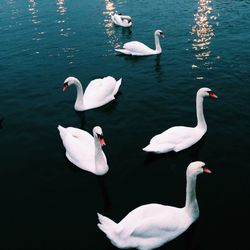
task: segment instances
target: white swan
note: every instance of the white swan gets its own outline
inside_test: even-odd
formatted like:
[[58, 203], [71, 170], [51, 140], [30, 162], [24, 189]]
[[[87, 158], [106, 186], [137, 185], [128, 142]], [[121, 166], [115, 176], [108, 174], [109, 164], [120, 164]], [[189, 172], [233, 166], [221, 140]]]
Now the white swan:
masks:
[[118, 26], [127, 27], [131, 27], [132, 25], [132, 18], [129, 16], [124, 15], [120, 14], [115, 14], [111, 16], [111, 18], [114, 24]]
[[207, 127], [203, 112], [203, 98], [208, 96], [212, 98], [219, 98], [208, 88], [202, 88], [197, 91], [196, 100], [197, 127], [174, 126], [170, 128], [162, 133], [155, 136], [150, 140], [150, 144], [142, 149], [147, 152], [161, 153], [165, 153], [171, 151], [178, 152], [187, 148], [191, 146], [201, 139], [206, 132], [207, 131]]
[[71, 84], [75, 85], [77, 90], [77, 97], [74, 106], [75, 110], [79, 111], [83, 111], [95, 108], [102, 106], [115, 99], [115, 97], [114, 97], [117, 93], [121, 84], [122, 79], [119, 79], [117, 82], [113, 77], [109, 76], [101, 79], [97, 79], [93, 80], [90, 82], [85, 90], [84, 95], [83, 92], [82, 85], [78, 79], [74, 77], [68, 77], [64, 82], [63, 92], [64, 91], [66, 91]]
[[206, 167], [204, 162], [197, 161], [192, 163], [187, 167], [186, 176], [186, 201], [184, 207], [180, 208], [153, 203], [141, 206], [133, 210], [117, 224], [107, 217], [98, 214], [99, 222], [98, 226], [106, 235], [117, 248], [135, 248], [141, 250], [149, 250], [157, 248], [172, 240], [187, 230], [190, 225], [199, 217], [199, 209], [196, 197], [196, 179], [197, 175], [204, 172], [208, 174], [212, 172]]
[[154, 34], [155, 40], [155, 45], [156, 49], [155, 50], [150, 48], [144, 44], [140, 42], [136, 41], [128, 42], [123, 45], [123, 49], [114, 49], [117, 51], [127, 55], [138, 56], [145, 56], [159, 54], [163, 51], [162, 50], [160, 44], [159, 37], [164, 37], [164, 33], [160, 30], [156, 30]]
[[66, 150], [66, 156], [68, 160], [78, 167], [84, 170], [88, 171], [97, 175], [103, 175], [107, 172], [109, 168], [107, 164], [107, 160], [105, 155], [101, 147], [105, 144], [101, 127], [97, 126], [93, 128], [93, 137], [87, 132], [83, 130], [76, 128], [71, 127], [65, 128], [59, 125], [58, 128], [63, 144]]

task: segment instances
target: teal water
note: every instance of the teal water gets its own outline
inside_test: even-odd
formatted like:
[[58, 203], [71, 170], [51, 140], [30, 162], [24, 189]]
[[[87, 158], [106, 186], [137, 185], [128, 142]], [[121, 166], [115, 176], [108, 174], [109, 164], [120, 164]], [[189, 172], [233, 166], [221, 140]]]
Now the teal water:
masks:
[[[211, 175], [198, 176], [197, 197], [200, 209], [198, 222], [180, 237], [165, 245], [160, 249], [214, 249], [246, 249], [248, 232], [244, 228], [249, 222], [250, 197], [249, 180], [249, 132], [250, 122], [249, 105], [250, 53], [249, 42], [250, 1], [184, 0], [143, 0], [92, 1], [42, 0], [2, 0], [0, 4], [0, 35], [1, 39], [0, 60], [0, 121], [3, 117], [0, 135], [1, 169], [0, 178], [0, 224], [1, 232], [0, 249], [96, 249], [100, 250], [115, 249], [97, 226], [97, 211], [118, 222], [130, 211], [138, 206], [153, 202], [175, 206], [183, 206], [185, 197], [185, 171], [188, 164], [196, 160], [203, 160], [212, 171]], [[102, 126], [107, 145], [104, 149], [111, 170], [104, 177], [98, 178], [73, 166], [65, 159], [63, 147], [57, 129], [57, 124], [82, 128], [90, 132], [95, 125]], [[174, 125], [195, 126], [195, 95], [197, 90], [203, 86], [210, 87], [220, 98], [216, 100], [205, 99], [204, 110], [208, 128], [207, 134], [198, 144], [184, 151], [157, 156], [145, 153], [141, 149], [146, 146], [152, 136]], [[123, 79], [117, 99], [103, 107], [83, 113], [74, 111], [75, 90], [70, 88], [66, 93], [62, 93], [63, 81], [67, 76], [77, 76], [85, 86], [93, 79], [108, 75]], [[163, 52], [160, 56], [134, 58], [117, 55], [113, 49], [130, 40], [137, 40], [154, 47], [153, 34], [155, 29], [162, 29], [167, 37], [161, 40]], [[127, 29], [112, 26], [110, 14], [117, 11], [133, 17], [133, 28]]]

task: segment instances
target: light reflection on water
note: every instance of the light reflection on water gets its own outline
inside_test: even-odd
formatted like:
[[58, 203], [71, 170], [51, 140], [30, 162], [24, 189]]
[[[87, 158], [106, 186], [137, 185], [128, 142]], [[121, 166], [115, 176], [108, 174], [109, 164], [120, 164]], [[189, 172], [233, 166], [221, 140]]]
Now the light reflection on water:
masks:
[[[65, 1], [63, 0], [57, 0], [57, 12], [59, 13], [59, 17], [57, 18], [56, 22], [58, 25], [59, 32], [60, 36], [67, 37], [71, 36], [70, 35], [71, 27], [68, 27], [67, 22], [67, 8], [65, 5]], [[63, 47], [62, 49], [63, 53], [65, 53], [67, 58], [69, 59], [69, 64], [73, 64], [74, 63], [73, 58], [74, 58], [74, 54], [76, 51], [76, 49], [72, 47]]]
[[114, 48], [119, 48], [121, 45], [118, 38], [115, 34], [113, 22], [112, 23], [111, 17], [115, 12], [115, 7], [113, 2], [109, 0], [105, 0], [105, 10], [103, 13], [104, 17], [104, 21], [105, 33], [107, 34], [108, 38], [107, 44], [108, 43], [112, 48], [108, 51], [114, 53]]
[[[217, 22], [218, 15], [213, 14], [212, 0], [199, 0], [197, 12], [194, 15], [195, 24], [192, 26], [192, 30], [191, 35], [194, 36], [193, 40], [192, 47], [195, 52], [196, 63], [192, 65], [192, 69], [196, 69], [199, 68], [198, 64], [204, 65], [207, 70], [211, 70], [214, 62], [214, 58], [219, 60], [219, 57], [212, 56], [212, 52], [210, 46], [215, 35], [213, 25], [219, 25], [218, 20]], [[203, 79], [203, 76], [198, 76], [197, 79]]]

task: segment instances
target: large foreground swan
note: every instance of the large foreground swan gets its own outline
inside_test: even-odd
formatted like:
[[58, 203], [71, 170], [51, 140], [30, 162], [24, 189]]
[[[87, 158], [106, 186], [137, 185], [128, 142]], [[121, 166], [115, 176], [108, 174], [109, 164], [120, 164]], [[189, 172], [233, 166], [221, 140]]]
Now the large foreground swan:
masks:
[[201, 139], [206, 132], [207, 131], [207, 127], [203, 112], [203, 98], [208, 96], [212, 98], [219, 98], [208, 88], [202, 88], [197, 91], [196, 100], [196, 105], [197, 123], [196, 127], [175, 126], [167, 130], [162, 133], [155, 136], [150, 140], [150, 144], [142, 149], [147, 152], [161, 153], [165, 153], [171, 151], [178, 152], [187, 148], [191, 146]]
[[186, 176], [186, 199], [185, 206], [181, 208], [152, 203], [138, 207], [132, 211], [118, 223], [113, 222], [112, 220], [102, 215], [98, 214], [99, 222], [98, 226], [106, 235], [117, 248], [135, 248], [141, 250], [149, 250], [157, 248], [172, 240], [187, 230], [190, 225], [199, 217], [199, 209], [196, 197], [196, 179], [197, 175], [204, 172], [208, 174], [212, 172], [207, 168], [203, 162], [197, 161], [192, 163], [187, 167]]
[[164, 33], [160, 30], [156, 30], [154, 34], [155, 40], [155, 45], [156, 49], [152, 49], [140, 42], [136, 41], [128, 42], [123, 45], [123, 49], [114, 49], [117, 51], [127, 55], [138, 56], [145, 56], [159, 54], [163, 51], [162, 50], [160, 44], [159, 37], [164, 37]]
[[131, 27], [132, 25], [132, 18], [129, 16], [124, 15], [120, 14], [115, 14], [111, 16], [111, 18], [114, 24], [118, 26], [127, 27]]
[[121, 84], [122, 79], [119, 79], [117, 82], [113, 77], [109, 76], [101, 79], [97, 79], [93, 80], [90, 82], [85, 90], [84, 95], [83, 92], [82, 85], [78, 79], [74, 77], [68, 77], [64, 82], [63, 92], [64, 91], [66, 91], [70, 85], [75, 85], [77, 90], [77, 97], [74, 106], [75, 110], [79, 111], [83, 111], [95, 108], [102, 106], [115, 99], [115, 96], [117, 93]]
[[101, 127], [97, 126], [93, 128], [93, 137], [87, 132], [83, 130], [76, 128], [71, 127], [65, 128], [59, 125], [58, 128], [63, 144], [66, 150], [66, 156], [68, 160], [78, 167], [84, 170], [88, 171], [97, 175], [104, 175], [108, 171], [109, 167], [108, 168], [106, 157], [101, 147], [105, 144]]

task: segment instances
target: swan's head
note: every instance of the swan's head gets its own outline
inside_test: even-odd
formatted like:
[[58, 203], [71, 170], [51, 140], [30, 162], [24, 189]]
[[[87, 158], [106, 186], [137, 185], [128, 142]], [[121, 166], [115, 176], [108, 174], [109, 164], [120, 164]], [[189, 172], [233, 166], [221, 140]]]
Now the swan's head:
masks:
[[197, 93], [197, 95], [204, 97], [208, 97], [208, 96], [212, 98], [217, 99], [218, 97], [210, 88], [202, 87], [204, 88], [200, 88]]
[[164, 38], [165, 36], [163, 32], [164, 31], [158, 30], [156, 30], [155, 33], [155, 35], [160, 37]]
[[100, 126], [95, 126], [93, 129], [93, 134], [96, 139], [97, 137], [101, 146], [102, 146], [106, 145], [103, 135], [103, 134], [102, 130]]
[[186, 174], [187, 176], [196, 175], [203, 173], [211, 173], [211, 172], [206, 166], [204, 162], [199, 161], [195, 161], [195, 162], [190, 163], [188, 167], [187, 168]]
[[77, 78], [73, 77], [69, 77], [65, 79], [63, 87], [63, 91], [66, 91], [70, 85], [71, 85], [78, 81], [79, 83], [79, 80]]

